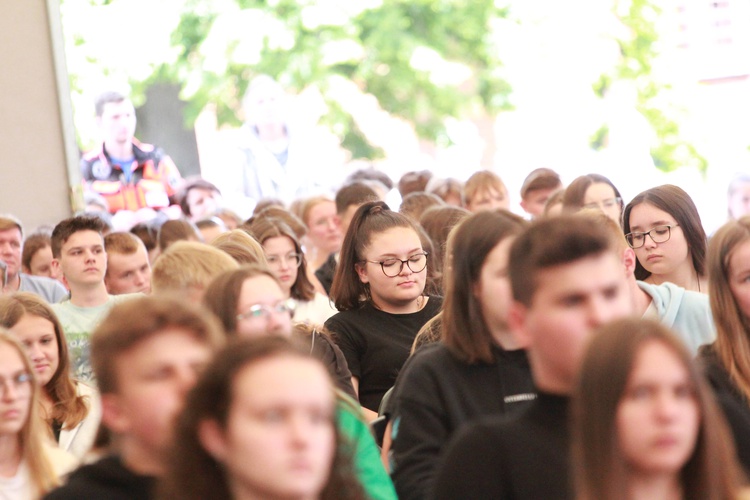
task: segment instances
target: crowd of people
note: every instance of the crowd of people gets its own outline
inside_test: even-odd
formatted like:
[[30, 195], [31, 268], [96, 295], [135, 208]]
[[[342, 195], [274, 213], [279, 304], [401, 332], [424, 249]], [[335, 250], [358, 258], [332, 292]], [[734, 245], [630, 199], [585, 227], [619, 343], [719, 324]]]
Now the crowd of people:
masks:
[[[748, 178], [739, 177], [728, 192], [728, 222], [708, 238], [691, 197], [676, 185], [654, 186], [625, 201], [611, 180], [595, 173], [579, 177], [565, 186], [556, 171], [545, 167], [530, 172], [520, 188], [522, 216], [511, 211], [509, 189], [495, 172], [480, 169], [465, 181], [436, 178], [428, 171], [409, 172], [395, 182], [374, 168], [360, 169], [329, 193], [300, 182], [275, 192], [273, 181], [299, 174], [298, 166], [287, 172], [282, 129], [267, 152], [279, 163], [252, 192], [253, 211], [246, 218], [224, 207], [221, 189], [204, 178], [183, 178], [165, 151], [134, 139], [135, 113], [126, 95], [103, 93], [95, 108], [105, 140], [81, 159], [88, 206], [82, 212], [26, 234], [22, 221], [10, 214], [0, 216], [0, 260], [4, 264], [0, 320], [0, 500], [193, 498], [380, 499], [558, 498], [607, 499], [746, 498], [750, 458], [750, 224], [737, 197]], [[242, 153], [249, 166], [268, 132], [248, 128], [253, 148]], [[401, 204], [391, 207], [384, 199], [397, 189]], [[262, 79], [251, 92], [271, 84]]]

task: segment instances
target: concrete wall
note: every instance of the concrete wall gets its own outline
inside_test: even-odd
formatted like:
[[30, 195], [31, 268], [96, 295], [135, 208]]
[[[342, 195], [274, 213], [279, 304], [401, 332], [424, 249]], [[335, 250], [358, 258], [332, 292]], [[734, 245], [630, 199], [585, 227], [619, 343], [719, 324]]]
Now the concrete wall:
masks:
[[0, 20], [0, 97], [0, 213], [12, 213], [21, 219], [28, 232], [43, 224], [53, 224], [72, 213], [70, 185], [77, 185], [77, 157], [64, 61], [58, 3], [54, 0], [3, 1], [4, 12]]

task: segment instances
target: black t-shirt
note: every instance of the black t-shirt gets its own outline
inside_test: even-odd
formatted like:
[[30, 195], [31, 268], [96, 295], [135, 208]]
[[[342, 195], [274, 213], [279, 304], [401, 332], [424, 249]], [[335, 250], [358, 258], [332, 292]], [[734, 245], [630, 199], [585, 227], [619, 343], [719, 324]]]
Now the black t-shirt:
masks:
[[488, 415], [516, 415], [529, 407], [536, 394], [526, 353], [522, 350], [507, 351], [498, 346], [493, 347], [494, 362], [469, 364], [459, 359], [441, 342], [418, 350], [404, 366], [397, 380], [391, 407], [394, 435], [392, 454], [394, 470], [392, 474], [399, 498], [410, 499], [425, 498], [430, 489], [444, 448], [457, 430], [470, 421]]
[[339, 312], [326, 321], [325, 326], [333, 333], [334, 339], [343, 352], [352, 375], [359, 379], [359, 400], [363, 407], [377, 412], [382, 397], [394, 384], [399, 371], [408, 357], [415, 337], [420, 328], [439, 311], [442, 305], [442, 298], [432, 296], [419, 312], [404, 314], [392, 314], [377, 309], [369, 301], [362, 305], [359, 309]]
[[454, 438], [448, 448], [437, 474], [434, 487], [434, 498], [440, 500], [469, 499], [492, 499], [539, 500], [569, 499], [573, 497], [570, 477], [568, 414], [569, 398], [539, 392], [537, 398], [524, 414], [514, 418], [490, 417], [465, 427]]
[[65, 485], [53, 490], [45, 496], [43, 500], [77, 500], [81, 499], [92, 500], [147, 500], [154, 497], [156, 481], [155, 477], [136, 474], [124, 466], [119, 457], [113, 455], [88, 465], [84, 465], [73, 472]]
[[326, 294], [330, 295], [330, 293], [337, 265], [336, 257], [336, 253], [331, 253], [321, 267], [315, 270], [314, 274], [325, 290]]

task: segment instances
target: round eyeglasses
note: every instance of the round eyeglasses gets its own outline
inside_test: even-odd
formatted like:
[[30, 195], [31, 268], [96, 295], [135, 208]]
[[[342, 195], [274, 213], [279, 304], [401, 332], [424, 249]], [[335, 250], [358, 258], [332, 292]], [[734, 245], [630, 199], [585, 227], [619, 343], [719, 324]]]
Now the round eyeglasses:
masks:
[[296, 300], [289, 298], [273, 306], [258, 304], [251, 306], [246, 312], [237, 315], [237, 320], [259, 318], [268, 319], [273, 314], [279, 314], [277, 315], [287, 314], [292, 315], [296, 308], [297, 304]]
[[632, 232], [625, 235], [627, 241], [630, 247], [634, 249], [641, 248], [645, 243], [647, 234], [651, 238], [654, 243], [663, 243], [668, 241], [671, 236], [671, 229], [675, 227], [679, 227], [679, 224], [672, 225], [661, 225], [653, 227], [649, 232]]
[[397, 277], [403, 270], [405, 263], [413, 273], [418, 273], [426, 269], [428, 252], [422, 252], [412, 255], [405, 260], [394, 258], [385, 259], [381, 261], [376, 261], [364, 260], [363, 262], [375, 263], [380, 265], [383, 272], [387, 277]]

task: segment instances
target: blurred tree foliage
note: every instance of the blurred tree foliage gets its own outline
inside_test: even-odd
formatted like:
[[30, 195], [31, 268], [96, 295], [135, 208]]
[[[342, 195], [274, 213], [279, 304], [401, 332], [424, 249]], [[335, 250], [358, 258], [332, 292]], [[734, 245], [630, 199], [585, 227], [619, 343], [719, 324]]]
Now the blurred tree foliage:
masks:
[[[647, 120], [655, 132], [656, 140], [651, 146], [651, 155], [656, 167], [666, 172], [685, 166], [692, 166], [705, 173], [708, 165], [707, 160], [699, 154], [695, 147], [682, 138], [679, 123], [681, 111], [669, 98], [671, 88], [668, 83], [660, 81], [653, 76], [652, 66], [658, 54], [657, 48], [659, 40], [656, 24], [662, 11], [657, 0], [626, 0], [615, 2], [615, 10], [620, 20], [628, 29], [630, 36], [618, 39], [621, 55], [620, 63], [603, 75], [593, 86], [594, 92], [603, 99], [614, 80], [629, 80], [635, 85], [638, 96], [637, 109]], [[606, 146], [608, 127], [604, 125], [593, 134], [589, 144], [596, 149]], [[621, 10], [618, 4], [623, 4], [626, 8]]]
[[[378, 156], [378, 152], [361, 132], [349, 113], [336, 101], [331, 89], [332, 77], [342, 77], [354, 82], [362, 92], [374, 95], [383, 109], [414, 124], [419, 136], [440, 143], [448, 142], [444, 121], [446, 117], [461, 117], [478, 109], [493, 113], [509, 107], [508, 96], [511, 90], [501, 73], [502, 65], [492, 44], [490, 21], [508, 15], [491, 0], [397, 0], [336, 2], [287, 0], [186, 0], [178, 28], [173, 32], [172, 43], [180, 49], [176, 63], [162, 65], [151, 80], [167, 80], [183, 84], [183, 96], [189, 102], [188, 121], [194, 120], [207, 103], [215, 103], [220, 124], [238, 124], [242, 98], [248, 81], [258, 74], [265, 73], [275, 78], [293, 93], [311, 85], [317, 87], [330, 106], [323, 120], [339, 136], [354, 158]], [[437, 55], [438, 62], [459, 64], [470, 70], [462, 81], [441, 82], [430, 70], [414, 63], [415, 52]], [[251, 26], [243, 33], [216, 33], [229, 24], [220, 18], [228, 13], [259, 21], [269, 29], [265, 35], [250, 32]], [[261, 41], [250, 51], [243, 36]], [[321, 9], [332, 10], [327, 19]]]

